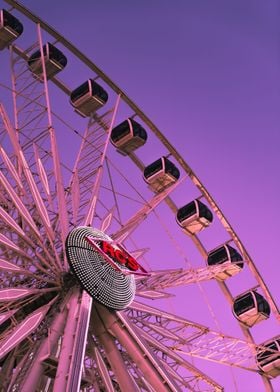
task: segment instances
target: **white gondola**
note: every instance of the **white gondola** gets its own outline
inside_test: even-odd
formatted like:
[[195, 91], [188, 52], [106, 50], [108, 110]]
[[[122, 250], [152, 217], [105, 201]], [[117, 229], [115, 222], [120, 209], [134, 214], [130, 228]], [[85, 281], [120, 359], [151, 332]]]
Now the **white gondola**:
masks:
[[72, 92], [70, 96], [70, 101], [71, 105], [75, 108], [75, 111], [79, 114], [84, 117], [88, 117], [94, 112], [100, 108], [106, 103], [108, 99], [108, 95], [106, 91], [97, 83], [93, 79], [89, 79], [74, 90]]
[[1, 9], [0, 12], [0, 50], [2, 50], [8, 46], [22, 34], [23, 30], [23, 26], [21, 22], [15, 17], [7, 11], [5, 9]]
[[177, 210], [176, 219], [177, 223], [188, 232], [192, 234], [199, 232], [210, 225], [213, 220], [213, 215], [209, 208], [199, 200], [196, 199]]
[[269, 318], [270, 312], [270, 308], [268, 303], [265, 298], [256, 291], [252, 290], [242, 294], [235, 298], [233, 304], [233, 314], [240, 322], [249, 327], [251, 327], [256, 324], [260, 322]]
[[277, 377], [280, 373], [280, 335], [262, 344], [266, 348], [262, 348], [258, 349], [256, 357], [256, 361], [258, 366], [263, 372], [272, 377]]
[[240, 272], [244, 265], [242, 257], [236, 249], [227, 244], [224, 244], [208, 253], [207, 262], [209, 266], [224, 264], [228, 267], [223, 271], [218, 273], [214, 276], [219, 280], [224, 280], [230, 277], [235, 275]]
[[[47, 78], [49, 79], [56, 75], [56, 74], [64, 69], [67, 64], [67, 58], [60, 50], [50, 43], [46, 43], [43, 47], [44, 60], [46, 71]], [[29, 68], [33, 74], [42, 78], [43, 72], [42, 60], [41, 55], [41, 51], [37, 50], [30, 56], [28, 60], [28, 64]]]
[[133, 151], [144, 145], [147, 139], [147, 134], [144, 128], [137, 122], [131, 118], [127, 119], [112, 129], [110, 139], [111, 143], [116, 147], [118, 151], [124, 155], [128, 154]]
[[178, 169], [169, 159], [165, 157], [161, 157], [161, 158], [157, 160], [145, 168], [143, 173], [144, 179], [149, 185], [152, 190], [156, 192], [160, 192], [173, 184], [179, 179], [180, 173]]

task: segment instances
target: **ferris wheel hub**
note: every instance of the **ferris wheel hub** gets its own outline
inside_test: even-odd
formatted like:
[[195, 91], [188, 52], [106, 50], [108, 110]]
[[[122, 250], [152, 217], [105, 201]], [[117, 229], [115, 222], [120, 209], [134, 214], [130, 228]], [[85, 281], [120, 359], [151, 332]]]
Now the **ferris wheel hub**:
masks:
[[66, 251], [68, 261], [73, 272], [83, 289], [87, 291], [93, 299], [111, 309], [116, 310], [121, 310], [130, 305], [134, 298], [136, 289], [134, 277], [131, 272], [132, 268], [137, 268], [136, 262], [122, 247], [115, 244], [109, 236], [97, 229], [86, 226], [82, 226], [76, 228], [69, 233], [66, 240]]

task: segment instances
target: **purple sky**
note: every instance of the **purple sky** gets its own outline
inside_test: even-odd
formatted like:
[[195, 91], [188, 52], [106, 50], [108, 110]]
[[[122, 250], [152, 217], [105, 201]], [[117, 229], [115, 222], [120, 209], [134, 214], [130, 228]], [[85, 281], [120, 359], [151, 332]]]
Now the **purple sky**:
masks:
[[272, 275], [268, 263], [274, 271], [278, 266], [277, 254], [278, 222], [280, 218], [280, 211], [277, 207], [279, 186], [279, 60], [279, 2], [274, 0], [267, 2], [261, 0], [209, 1], [149, 1], [135, 2], [106, 0], [92, 4], [86, 1], [80, 1], [82, 7], [78, 9], [76, 1], [61, 1], [55, 11], [47, 5], [33, 0], [23, 2], [82, 50], [132, 98], [167, 136], [203, 181], [235, 228], [252, 256], [259, 259], [258, 265], [262, 272], [272, 284], [271, 288], [277, 296], [278, 276]]
[[[268, 285], [276, 301], [279, 301], [279, 231], [280, 211], [278, 207], [280, 182], [279, 175], [280, 160], [279, 147], [279, 1], [247, 0], [179, 0], [123, 1], [105, 0], [97, 2], [87, 1], [61, 0], [51, 7], [50, 2], [26, 1], [22, 3], [45, 20], [85, 53], [126, 92], [155, 123], [175, 146], [206, 186], [242, 240]], [[252, 391], [261, 390], [262, 386], [255, 382]]]

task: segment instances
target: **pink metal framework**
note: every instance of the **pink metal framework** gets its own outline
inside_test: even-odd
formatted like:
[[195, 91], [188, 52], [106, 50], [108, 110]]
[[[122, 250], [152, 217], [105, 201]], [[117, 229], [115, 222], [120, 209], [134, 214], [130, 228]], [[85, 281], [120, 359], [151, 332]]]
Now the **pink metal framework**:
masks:
[[[146, 224], [158, 218], [166, 205], [172, 213], [177, 212], [176, 191], [184, 192], [188, 181], [212, 209], [228, 236], [227, 241], [235, 244], [242, 254], [248, 270], [267, 299], [278, 322], [279, 313], [275, 302], [243, 245], [208, 192], [184, 160], [149, 119], [116, 85], [81, 52], [49, 26], [16, 1], [6, 0], [35, 29], [31, 40], [10, 46], [12, 86], [14, 121], [9, 110], [0, 103], [0, 165], [0, 226], [0, 384], [3, 391], [31, 392], [36, 390], [55, 391], [177, 391], [181, 390], [204, 391], [222, 391], [222, 386], [184, 357], [199, 358], [258, 373], [254, 355], [259, 348], [248, 329], [241, 326], [245, 340], [212, 330], [203, 325], [135, 301], [123, 312], [114, 312], [100, 305], [85, 293], [69, 269], [65, 252], [65, 239], [70, 229], [80, 225], [93, 225], [109, 233], [114, 240], [130, 248], [131, 253], [145, 263], [145, 256], [155, 241]], [[41, 76], [32, 75], [26, 62], [34, 50], [39, 49], [43, 59], [43, 34], [63, 47], [69, 55], [79, 60], [106, 85], [113, 98], [108, 104], [112, 106], [91, 115], [83, 133], [76, 130], [67, 116], [55, 112], [58, 102], [51, 104], [51, 89], [55, 88], [66, 97], [71, 93], [66, 81], [54, 77], [48, 80], [44, 60]], [[144, 170], [141, 154], [130, 153], [124, 165], [109, 144], [110, 132], [116, 120], [128, 114], [139, 119], [154, 134], [160, 150], [177, 162], [184, 174], [179, 182], [155, 195], [146, 188], [137, 169]], [[216, 280], [220, 272], [227, 270], [228, 265], [209, 267], [202, 266], [151, 271], [150, 275], [137, 277], [137, 294], [147, 299], [164, 299], [170, 296], [165, 290], [193, 283]], [[199, 236], [183, 231], [199, 251], [203, 261], [207, 256], [207, 250]], [[72, 144], [79, 145], [74, 161], [70, 161], [62, 146], [68, 137]], [[172, 241], [172, 257], [177, 257], [171, 222], [159, 229]], [[232, 304], [232, 295], [225, 282], [218, 281], [228, 301]], [[262, 373], [266, 391], [272, 391], [270, 378]]]

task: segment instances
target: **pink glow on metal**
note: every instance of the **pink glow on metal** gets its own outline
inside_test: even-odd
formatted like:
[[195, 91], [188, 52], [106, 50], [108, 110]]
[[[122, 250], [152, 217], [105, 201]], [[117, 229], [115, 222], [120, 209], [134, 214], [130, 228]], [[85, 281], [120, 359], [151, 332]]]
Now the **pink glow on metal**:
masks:
[[25, 273], [26, 271], [18, 266], [7, 261], [2, 259], [0, 259], [0, 270], [4, 270], [11, 271], [15, 273], [16, 272], [21, 273]]
[[71, 190], [72, 200], [73, 218], [74, 223], [78, 222], [77, 221], [77, 217], [79, 208], [80, 198], [80, 193], [79, 180], [78, 173], [79, 172], [75, 171], [72, 178], [72, 185]]
[[29, 184], [29, 187], [34, 199], [34, 201], [37, 207], [38, 213], [39, 213], [43, 223], [44, 223], [46, 230], [50, 235], [52, 240], [54, 239], [54, 234], [51, 228], [51, 224], [49, 218], [46, 208], [32, 175], [29, 167], [22, 151], [21, 149], [19, 152], [19, 156], [21, 159], [22, 164], [25, 175], [27, 180]]
[[154, 356], [148, 347], [147, 343], [137, 335], [135, 331], [126, 318], [121, 312], [111, 313], [110, 314], [106, 308], [98, 306], [98, 310], [105, 325], [109, 327], [110, 331], [117, 339], [126, 350], [133, 360], [145, 375], [145, 378], [157, 392], [176, 391], [175, 383], [168, 374], [166, 374], [158, 358]]
[[114, 392], [114, 388], [107, 368], [99, 351], [97, 348], [94, 348], [94, 351], [96, 362], [105, 386], [106, 387], [106, 391], [110, 392]]
[[137, 295], [144, 298], [153, 299], [164, 299], [172, 297], [176, 297], [175, 296], [174, 294], [170, 294], [164, 291], [161, 291], [153, 289], [151, 290], [142, 290], [137, 292]]
[[[60, 219], [60, 223], [61, 235], [63, 247], [69, 230], [69, 222], [65, 198], [65, 194], [59, 155], [56, 138], [52, 122], [51, 106], [50, 104], [48, 86], [46, 69], [46, 65], [44, 61], [42, 61], [43, 77], [47, 110], [48, 119], [49, 135], [51, 146], [52, 155], [54, 167], [54, 173], [56, 182], [56, 186], [58, 205], [58, 212]], [[39, 23], [37, 23], [37, 31], [40, 50], [42, 60], [44, 57], [43, 44], [42, 40], [41, 27]]]
[[114, 208], [115, 210], [114, 206], [103, 219], [100, 229], [100, 231], [104, 232], [104, 234], [109, 227], [111, 223], [112, 219], [114, 215]]
[[23, 187], [21, 180], [14, 166], [3, 148], [4, 147], [0, 147], [0, 151], [4, 162], [11, 173], [13, 177], [20, 189], [24, 188]]
[[94, 212], [96, 207], [97, 200], [97, 196], [93, 194], [94, 196], [92, 198], [90, 202], [90, 206], [87, 217], [86, 217], [85, 221], [85, 225], [91, 225], [91, 223], [86, 223], [88, 222], [92, 222], [93, 216], [94, 216]]
[[[24, 172], [35, 203], [37, 206], [37, 210], [41, 217], [43, 223], [44, 223], [46, 231], [51, 241], [53, 241], [54, 237], [55, 237], [50, 223], [47, 211], [32, 175], [20, 146], [14, 130], [11, 124], [7, 114], [3, 106], [0, 103], [0, 112], [2, 116], [3, 120], [5, 124], [14, 148], [19, 158], [19, 162]], [[39, 239], [41, 244], [41, 235], [36, 226], [31, 216], [19, 197], [16, 193], [3, 174], [0, 171], [0, 180], [9, 195], [17, 208], [19, 213], [26, 220], [30, 226], [34, 231]], [[55, 254], [58, 265], [60, 265], [59, 257], [53, 248]], [[42, 243], [42, 247], [48, 254], [48, 251]], [[45, 260], [44, 264], [48, 264]], [[58, 268], [55, 265], [54, 268]]]
[[16, 245], [8, 238], [1, 233], [0, 234], [0, 243], [1, 243], [8, 247], [17, 251], [20, 251], [20, 248]]
[[39, 156], [38, 150], [35, 144], [34, 147], [33, 145], [36, 161], [37, 169], [44, 189], [47, 196], [50, 197], [50, 189], [46, 172], [43, 165], [41, 160]]
[[123, 233], [117, 236], [117, 238], [114, 237], [114, 235], [112, 236], [119, 244], [124, 242], [129, 236], [131, 234], [130, 231], [124, 231]]
[[4, 356], [27, 337], [32, 331], [34, 331], [42, 320], [46, 312], [47, 308], [44, 309], [37, 312], [28, 317], [16, 327], [8, 337], [1, 342], [0, 347], [0, 359]]
[[14, 311], [9, 311], [1, 314], [0, 317], [0, 325], [12, 316], [16, 311], [17, 310], [12, 310]]
[[143, 249], [139, 249], [132, 251], [130, 251], [130, 255], [136, 259], [140, 258], [141, 257], [145, 254], [151, 249], [147, 248], [141, 248]]
[[65, 244], [66, 237], [69, 231], [69, 221], [66, 204], [65, 199], [65, 194], [63, 181], [61, 172], [59, 155], [54, 130], [50, 128], [50, 136], [52, 148], [52, 152], [54, 161], [54, 169], [56, 181], [57, 194], [58, 204], [59, 206], [58, 211], [60, 218], [60, 223], [62, 243]]
[[0, 103], [0, 112], [5, 128], [8, 133], [13, 146], [15, 152], [18, 153], [19, 144], [17, 138], [15, 131], [10, 121], [7, 113], [2, 103]]
[[71, 361], [69, 369], [68, 378], [67, 390], [79, 390], [81, 382], [82, 374], [84, 367], [84, 358], [86, 350], [86, 346], [88, 341], [88, 333], [89, 323], [91, 315], [92, 303], [92, 299], [89, 294], [83, 291], [81, 301], [80, 309], [77, 324], [73, 349], [71, 356]]
[[78, 317], [81, 305], [79, 301], [80, 297], [79, 292], [72, 292], [72, 295], [67, 305], [68, 310], [68, 314], [66, 323], [64, 331], [60, 354], [59, 355], [59, 362], [53, 388], [54, 391], [66, 391], [67, 379], [71, 363], [71, 357], [74, 345]]
[[9, 226], [18, 234], [23, 237], [25, 237], [25, 233], [22, 229], [10, 215], [0, 206], [0, 217], [2, 217], [3, 221]]
[[7, 289], [0, 289], [0, 301], [8, 301], [17, 300], [17, 299], [26, 297], [33, 294], [40, 293], [40, 290], [38, 289], [27, 289], [13, 288], [9, 288]]
[[55, 315], [54, 319], [51, 323], [48, 333], [48, 336], [42, 339], [42, 344], [40, 348], [36, 354], [36, 358], [31, 369], [29, 369], [28, 377], [24, 382], [22, 390], [28, 392], [33, 390], [34, 386], [38, 383], [42, 376], [43, 368], [42, 364], [44, 360], [50, 357], [57, 347], [57, 344], [64, 331], [67, 315], [67, 310], [65, 306], [60, 312]]
[[29, 225], [40, 239], [41, 236], [30, 214], [20, 199], [4, 176], [0, 170], [0, 181], [4, 187], [11, 198], [16, 207], [17, 207], [18, 211], [24, 219]]

